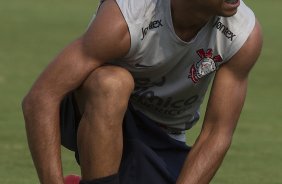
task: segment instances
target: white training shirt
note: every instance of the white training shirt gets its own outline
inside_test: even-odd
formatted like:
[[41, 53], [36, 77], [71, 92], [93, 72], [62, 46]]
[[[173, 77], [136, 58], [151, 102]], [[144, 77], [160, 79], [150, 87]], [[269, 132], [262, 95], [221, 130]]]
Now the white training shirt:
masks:
[[215, 72], [223, 63], [228, 61], [243, 45], [254, 28], [255, 22], [255, 17], [253, 13], [242, 1], [237, 13], [231, 17], [215, 17], [206, 24], [191, 41], [187, 42], [180, 39], [175, 33], [172, 21], [171, 12], [171, 4], [170, 0], [116, 0], [128, 26], [131, 38], [131, 47], [127, 56], [113, 63], [126, 68], [130, 71], [135, 80], [136, 88], [131, 98], [131, 102], [136, 109], [142, 112], [150, 118], [169, 127], [185, 130], [191, 128], [199, 117], [199, 109], [209, 84], [213, 77]]

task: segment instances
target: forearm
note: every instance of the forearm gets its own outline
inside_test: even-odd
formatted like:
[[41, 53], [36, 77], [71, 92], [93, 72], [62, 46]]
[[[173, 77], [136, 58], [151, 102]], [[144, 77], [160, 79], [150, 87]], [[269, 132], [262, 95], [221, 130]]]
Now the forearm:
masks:
[[209, 183], [215, 174], [221, 164], [226, 153], [231, 143], [231, 137], [229, 137], [218, 134], [207, 135], [209, 136], [200, 135], [190, 152], [185, 162], [180, 175], [177, 181], [177, 184], [205, 184]]
[[[59, 123], [59, 105], [54, 105], [49, 102], [40, 100], [33, 100], [32, 98], [26, 97], [23, 103], [23, 110], [26, 124], [26, 128], [28, 141], [29, 146], [36, 169], [39, 177], [40, 183], [45, 184], [58, 184], [63, 183], [60, 149]], [[43, 99], [43, 97], [40, 98]]]

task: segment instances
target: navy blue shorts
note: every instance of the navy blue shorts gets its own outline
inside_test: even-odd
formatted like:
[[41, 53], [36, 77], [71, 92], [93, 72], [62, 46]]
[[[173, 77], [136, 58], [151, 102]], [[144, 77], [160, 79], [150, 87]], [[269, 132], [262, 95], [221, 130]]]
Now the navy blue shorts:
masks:
[[[148, 118], [140, 112], [136, 111], [130, 104], [124, 117], [123, 128], [124, 146], [123, 155], [119, 172], [120, 180], [120, 184], [174, 184], [176, 181], [187, 155], [188, 155], [190, 148], [185, 143], [174, 139], [167, 135], [155, 122]], [[76, 141], [76, 136], [77, 130], [81, 116], [78, 111], [73, 95], [69, 94], [61, 103], [61, 137], [62, 145], [76, 153], [77, 162], [79, 162]]]

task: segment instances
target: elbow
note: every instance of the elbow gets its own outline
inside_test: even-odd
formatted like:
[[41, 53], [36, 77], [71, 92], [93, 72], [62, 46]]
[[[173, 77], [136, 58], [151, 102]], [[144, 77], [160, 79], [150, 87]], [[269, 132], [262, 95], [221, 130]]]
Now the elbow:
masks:
[[29, 123], [34, 122], [42, 118], [44, 115], [58, 112], [60, 105], [61, 100], [57, 98], [55, 98], [52, 94], [47, 92], [47, 93], [41, 90], [31, 90], [23, 99], [21, 104], [22, 108], [22, 111], [25, 121], [26, 124], [31, 124]]
[[228, 151], [231, 146], [232, 143], [233, 133], [232, 131], [226, 131], [218, 129], [213, 129], [213, 130], [207, 133], [208, 134], [202, 133], [204, 134], [203, 138], [204, 137], [202, 141], [207, 142], [205, 141], [211, 142], [214, 148], [220, 152], [225, 153]]
[[37, 92], [33, 90], [31, 90], [23, 99], [21, 105], [24, 118], [26, 123], [30, 122], [30, 120], [35, 118], [35, 115], [39, 113], [42, 108], [44, 107], [44, 103], [46, 103], [46, 99], [48, 102], [48, 100], [44, 95], [44, 94]]
[[228, 127], [226, 128], [220, 127], [216, 126], [218, 127], [213, 127], [209, 129], [203, 129], [201, 133], [203, 138], [203, 141], [211, 141], [217, 149], [224, 151], [222, 152], [227, 152], [230, 147], [232, 143], [235, 127]]
[[216, 146], [218, 149], [219, 150], [220, 150], [225, 153], [228, 151], [231, 146], [232, 142], [232, 135], [220, 134], [219, 134], [217, 138], [216, 145]]
[[226, 151], [224, 152], [227, 152], [231, 146], [232, 142], [232, 140], [226, 140], [225, 143], [222, 144], [222, 149]]
[[30, 94], [32, 93], [28, 93], [23, 99], [21, 105], [23, 114], [26, 121], [24, 122], [29, 122], [26, 120], [30, 118], [28, 117], [31, 117], [34, 110], [36, 99], [33, 95]]
[[23, 113], [25, 113], [26, 112], [28, 108], [30, 103], [30, 98], [28, 93], [22, 100], [21, 105]]

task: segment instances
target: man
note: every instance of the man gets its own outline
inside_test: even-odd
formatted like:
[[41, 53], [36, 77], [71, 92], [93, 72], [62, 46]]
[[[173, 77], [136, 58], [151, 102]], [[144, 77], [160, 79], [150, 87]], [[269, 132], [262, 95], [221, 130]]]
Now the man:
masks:
[[[231, 143], [232, 138], [246, 95], [248, 74], [258, 58], [262, 45], [262, 39], [260, 27], [251, 10], [240, 0], [104, 0], [100, 5], [97, 14], [85, 34], [66, 47], [43, 72], [35, 83], [23, 102], [23, 107], [29, 144], [33, 159], [41, 183], [56, 184], [63, 183], [63, 178], [60, 154], [60, 142], [69, 149], [74, 150], [81, 167], [82, 177], [81, 184], [100, 183], [122, 184], [153, 183], [201, 184], [210, 182], [220, 165]], [[184, 144], [185, 136], [184, 131], [191, 128], [199, 118], [198, 111], [208, 87], [213, 78], [213, 83], [201, 133], [191, 149]]]

